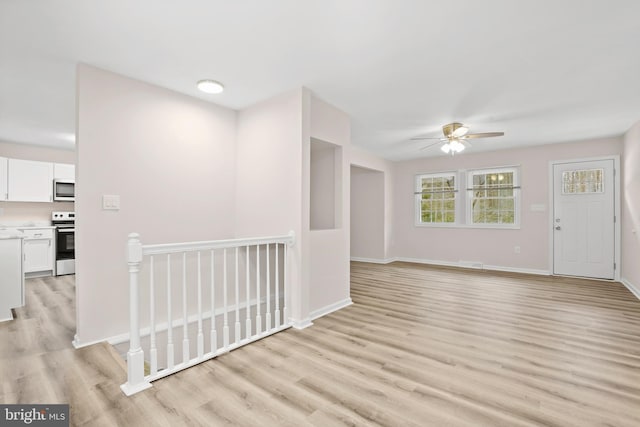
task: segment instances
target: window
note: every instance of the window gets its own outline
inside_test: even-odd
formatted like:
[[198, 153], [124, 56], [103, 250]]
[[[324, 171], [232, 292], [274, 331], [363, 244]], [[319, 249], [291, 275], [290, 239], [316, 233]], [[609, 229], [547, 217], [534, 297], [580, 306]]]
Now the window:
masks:
[[590, 169], [584, 170], [566, 171], [562, 173], [562, 194], [568, 194], [599, 193], [603, 193], [604, 191], [603, 181], [604, 169]]
[[438, 174], [426, 174], [417, 176], [415, 196], [416, 198], [416, 214], [417, 224], [454, 224], [456, 221], [456, 173], [440, 173]]
[[468, 186], [467, 191], [467, 214], [468, 224], [477, 226], [500, 227], [517, 227], [519, 223], [519, 210], [518, 195], [519, 189], [517, 168], [512, 168], [490, 169], [469, 171], [467, 175]]

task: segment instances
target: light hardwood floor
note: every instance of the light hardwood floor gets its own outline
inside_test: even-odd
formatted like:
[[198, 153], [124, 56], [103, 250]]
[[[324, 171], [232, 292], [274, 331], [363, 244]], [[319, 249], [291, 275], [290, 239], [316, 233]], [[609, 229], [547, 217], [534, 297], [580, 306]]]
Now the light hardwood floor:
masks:
[[27, 307], [16, 310], [17, 320], [0, 324], [0, 403], [71, 403], [71, 425], [110, 426], [179, 425], [316, 426], [347, 425], [424, 426], [640, 426], [640, 302], [619, 283], [438, 268], [402, 263], [384, 265], [352, 263], [352, 306], [316, 320], [313, 326], [301, 331], [291, 329], [154, 383], [154, 387], [127, 399], [118, 388], [125, 380], [125, 364], [111, 347], [103, 343], [74, 351], [70, 344], [75, 330], [73, 277], [34, 279], [27, 282]]

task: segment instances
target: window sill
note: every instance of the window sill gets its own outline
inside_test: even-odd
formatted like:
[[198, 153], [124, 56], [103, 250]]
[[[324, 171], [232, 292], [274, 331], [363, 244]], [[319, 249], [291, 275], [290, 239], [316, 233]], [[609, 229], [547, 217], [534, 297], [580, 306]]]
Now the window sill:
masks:
[[440, 223], [415, 223], [414, 226], [420, 228], [448, 228], [471, 229], [482, 229], [515, 230], [521, 229], [520, 225], [493, 225], [489, 224], [485, 225], [473, 224], [474, 225], [464, 224], [450, 224]]

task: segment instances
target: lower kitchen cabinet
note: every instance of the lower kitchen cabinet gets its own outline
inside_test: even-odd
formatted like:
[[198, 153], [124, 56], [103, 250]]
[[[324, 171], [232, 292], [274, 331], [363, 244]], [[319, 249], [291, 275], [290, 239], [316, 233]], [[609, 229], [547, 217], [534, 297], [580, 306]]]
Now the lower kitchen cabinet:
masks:
[[51, 275], [55, 273], [54, 268], [55, 264], [54, 237], [54, 230], [50, 228], [44, 228], [42, 229], [20, 229], [25, 234], [24, 243], [24, 271], [27, 276]]

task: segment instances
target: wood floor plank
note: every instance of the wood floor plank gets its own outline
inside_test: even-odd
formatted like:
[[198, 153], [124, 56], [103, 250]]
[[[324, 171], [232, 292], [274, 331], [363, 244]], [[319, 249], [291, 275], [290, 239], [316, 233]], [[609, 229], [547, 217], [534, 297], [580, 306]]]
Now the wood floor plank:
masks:
[[381, 265], [353, 262], [351, 274], [352, 306], [315, 320], [313, 326], [302, 331], [290, 329], [154, 383], [153, 388], [127, 398], [118, 387], [126, 380], [125, 365], [113, 348], [103, 343], [76, 350], [70, 344], [75, 332], [75, 293], [73, 276], [27, 280], [27, 306], [16, 310], [17, 319], [0, 324], [0, 403], [70, 403], [71, 425], [84, 426], [257, 426], [555, 426], [640, 426], [640, 302], [620, 283], [436, 267], [406, 263]]

